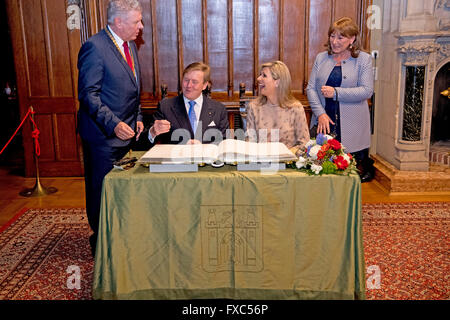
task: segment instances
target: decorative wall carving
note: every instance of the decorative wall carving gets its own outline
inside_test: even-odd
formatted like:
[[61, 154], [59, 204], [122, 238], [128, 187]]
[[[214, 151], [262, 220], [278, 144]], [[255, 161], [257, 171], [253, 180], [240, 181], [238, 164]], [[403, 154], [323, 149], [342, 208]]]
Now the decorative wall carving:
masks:
[[450, 57], [450, 37], [448, 38], [446, 43], [441, 43], [440, 46], [439, 50], [436, 57], [436, 65], [438, 65], [442, 62]]
[[427, 65], [429, 58], [430, 54], [439, 50], [440, 49], [440, 45], [434, 42], [429, 41], [421, 42], [423, 41], [417, 42], [413, 41], [407, 42], [405, 40], [401, 40], [398, 48], [398, 52], [405, 55], [404, 58], [404, 65], [409, 66], [414, 66]]

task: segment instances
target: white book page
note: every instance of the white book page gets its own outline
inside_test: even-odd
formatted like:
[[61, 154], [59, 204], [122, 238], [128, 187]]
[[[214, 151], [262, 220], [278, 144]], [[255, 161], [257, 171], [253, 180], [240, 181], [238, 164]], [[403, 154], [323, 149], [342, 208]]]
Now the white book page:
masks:
[[242, 140], [226, 139], [219, 144], [219, 158], [226, 162], [253, 162], [257, 161], [262, 162], [276, 162], [286, 160], [293, 160], [297, 158], [295, 156], [283, 143], [277, 142], [260, 143], [243, 141]]
[[157, 144], [148, 151], [141, 157], [140, 162], [163, 163], [209, 163], [217, 159], [218, 150], [216, 145], [212, 144], [203, 144], [181, 145], [161, 144]]

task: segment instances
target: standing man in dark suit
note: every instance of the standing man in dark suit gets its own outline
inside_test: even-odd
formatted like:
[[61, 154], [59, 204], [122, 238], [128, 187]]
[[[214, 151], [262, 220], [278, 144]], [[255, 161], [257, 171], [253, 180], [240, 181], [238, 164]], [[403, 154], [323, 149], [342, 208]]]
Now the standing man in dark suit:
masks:
[[149, 131], [149, 140], [153, 143], [155, 139], [165, 143], [169, 143], [173, 144], [180, 143], [184, 144], [201, 143], [218, 143], [226, 137], [226, 131], [229, 127], [227, 111], [224, 105], [205, 96], [201, 93], [207, 86], [210, 81], [210, 67], [202, 62], [194, 62], [185, 68], [183, 72], [182, 87], [182, 94], [176, 97], [162, 100], [159, 108], [154, 114], [154, 122]]
[[140, 72], [137, 53], [137, 48], [134, 41], [143, 28], [142, 19], [142, 8], [138, 0], [111, 0], [108, 5], [107, 14], [108, 25], [104, 29], [87, 40], [80, 49], [78, 59], [79, 79], [78, 86], [80, 106], [78, 113], [78, 130], [82, 139], [85, 175], [86, 203], [86, 209], [89, 223], [93, 233], [89, 240], [94, 256], [98, 231], [102, 183], [104, 176], [113, 168], [113, 162], [120, 159], [129, 151], [132, 140], [138, 138], [143, 129], [142, 115], [140, 108]]

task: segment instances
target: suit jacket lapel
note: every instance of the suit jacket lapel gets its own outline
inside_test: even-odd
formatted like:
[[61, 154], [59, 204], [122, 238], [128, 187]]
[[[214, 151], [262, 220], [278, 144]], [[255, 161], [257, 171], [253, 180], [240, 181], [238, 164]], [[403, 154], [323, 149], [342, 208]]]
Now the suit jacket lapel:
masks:
[[[127, 72], [135, 86], [138, 87], [137, 84], [136, 79], [132, 71], [123, 57], [122, 54], [111, 39], [105, 30], [103, 30], [105, 37], [106, 37], [111, 50], [117, 59], [124, 69], [125, 72]], [[135, 60], [135, 62], [137, 61], [135, 51], [131, 50]], [[130, 48], [133, 47], [132, 45]], [[136, 62], [135, 65], [137, 64]]]
[[[134, 77], [134, 74], [131, 72], [133, 74], [133, 79], [138, 88], [139, 92], [140, 91], [140, 87], [139, 83], [140, 79], [140, 68], [138, 58], [137, 49], [136, 45], [134, 41], [131, 42], [131, 44], [130, 49], [132, 53], [134, 61], [134, 65], [136, 74], [136, 77]], [[130, 70], [130, 68], [127, 69]]]
[[201, 113], [199, 118], [202, 124], [202, 134], [204, 134], [212, 120], [214, 118], [215, 110], [209, 103], [208, 97], [204, 96], [203, 99], [203, 104]]
[[188, 128], [192, 136], [194, 134], [192, 129], [190, 123], [186, 110], [186, 108], [184, 102], [183, 96], [182, 94], [177, 97], [177, 99], [175, 104], [173, 107], [173, 113], [176, 117], [180, 128]]

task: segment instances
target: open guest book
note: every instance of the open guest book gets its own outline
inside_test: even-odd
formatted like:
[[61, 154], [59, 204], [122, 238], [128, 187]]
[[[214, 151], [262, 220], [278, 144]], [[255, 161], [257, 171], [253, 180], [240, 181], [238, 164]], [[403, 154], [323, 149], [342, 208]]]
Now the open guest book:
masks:
[[[213, 144], [197, 144], [187, 145], [157, 144], [144, 154], [139, 160], [140, 163], [159, 164], [165, 165], [176, 164], [193, 164], [196, 166], [199, 164], [214, 164], [220, 162], [231, 164], [266, 163], [277, 163], [297, 160], [296, 156], [281, 142], [273, 142], [261, 143], [249, 142], [241, 140], [225, 139], [217, 145]], [[181, 171], [193, 171], [192, 168]]]

